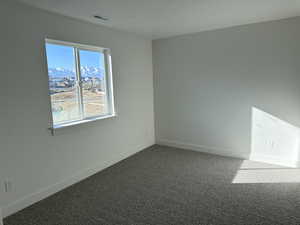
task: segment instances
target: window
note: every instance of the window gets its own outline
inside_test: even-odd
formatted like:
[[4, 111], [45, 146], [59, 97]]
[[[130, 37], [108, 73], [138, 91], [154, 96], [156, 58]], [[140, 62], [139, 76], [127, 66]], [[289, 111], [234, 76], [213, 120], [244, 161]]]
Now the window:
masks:
[[111, 67], [111, 59], [109, 49], [65, 42], [46, 39], [46, 49], [48, 69], [49, 85], [49, 90], [51, 101], [53, 128], [58, 128], [75, 124], [114, 116], [114, 110]]

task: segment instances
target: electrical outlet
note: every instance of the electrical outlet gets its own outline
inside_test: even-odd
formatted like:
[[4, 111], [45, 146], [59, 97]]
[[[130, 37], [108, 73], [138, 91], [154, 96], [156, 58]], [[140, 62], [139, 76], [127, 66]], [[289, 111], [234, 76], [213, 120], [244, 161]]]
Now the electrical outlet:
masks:
[[2, 213], [2, 209], [0, 207], [0, 225], [3, 225], [3, 220]]
[[11, 181], [10, 180], [6, 180], [5, 182], [4, 180], [4, 191], [7, 193], [12, 192], [13, 185]]

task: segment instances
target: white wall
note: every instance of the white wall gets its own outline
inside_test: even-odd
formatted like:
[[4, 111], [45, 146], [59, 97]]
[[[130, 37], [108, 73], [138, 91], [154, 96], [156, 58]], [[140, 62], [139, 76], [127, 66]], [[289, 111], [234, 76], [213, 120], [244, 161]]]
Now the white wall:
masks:
[[[0, 87], [0, 176], [1, 180], [0, 201], [5, 216], [45, 196], [52, 193], [73, 182], [77, 181], [149, 146], [154, 144], [153, 84], [152, 63], [152, 52], [151, 41], [131, 34], [75, 20], [36, 9], [10, 1], [0, 1], [1, 50], [0, 59], [1, 76]], [[60, 130], [52, 137], [48, 130], [50, 117], [50, 109], [48, 93], [48, 82], [43, 45], [45, 37], [61, 40], [106, 47], [112, 49], [112, 56], [116, 109], [119, 117], [94, 122]], [[8, 179], [13, 182], [13, 191], [7, 194], [3, 192], [3, 181]]]
[[[300, 17], [278, 21], [248, 25], [169, 38], [154, 41], [153, 48], [156, 138], [158, 143], [182, 147], [225, 155], [248, 158], [251, 150], [251, 130], [252, 106], [300, 128]], [[290, 149], [285, 149], [288, 153]]]

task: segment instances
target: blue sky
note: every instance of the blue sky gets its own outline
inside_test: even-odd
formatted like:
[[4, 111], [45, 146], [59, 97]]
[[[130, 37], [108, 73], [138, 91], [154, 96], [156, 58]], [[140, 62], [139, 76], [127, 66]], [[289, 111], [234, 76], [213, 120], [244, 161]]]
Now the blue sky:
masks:
[[[47, 56], [48, 67], [51, 68], [57, 68], [59, 67], [64, 68], [70, 70], [75, 70], [75, 60], [73, 50], [73, 48], [68, 46], [57, 45], [53, 44], [48, 44], [47, 42], [46, 46]], [[95, 67], [104, 69], [104, 55], [101, 53], [97, 52], [80, 50], [80, 60], [81, 66]]]
[[80, 62], [81, 66], [95, 67], [104, 69], [104, 55], [102, 53], [90, 51], [80, 50]]

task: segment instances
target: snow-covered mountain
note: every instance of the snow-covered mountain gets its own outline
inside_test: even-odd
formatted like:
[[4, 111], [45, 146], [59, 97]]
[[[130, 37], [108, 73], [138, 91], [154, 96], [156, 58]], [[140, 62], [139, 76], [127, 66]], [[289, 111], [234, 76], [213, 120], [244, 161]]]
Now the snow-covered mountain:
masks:
[[[68, 69], [57, 67], [59, 68], [49, 68], [48, 71], [49, 76], [53, 78], [73, 77], [75, 77], [75, 71], [73, 71]], [[84, 77], [92, 77], [103, 78], [104, 74], [104, 70], [100, 68], [94, 67], [82, 66], [81, 69], [81, 76]]]
[[85, 77], [98, 77], [100, 76], [101, 78], [103, 74], [104, 76], [104, 72], [101, 68], [93, 67], [81, 66], [81, 75]]

